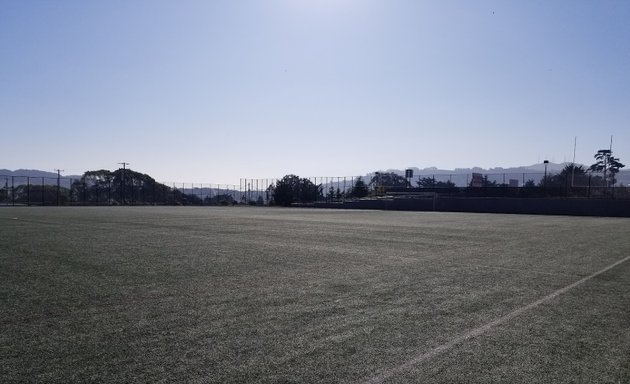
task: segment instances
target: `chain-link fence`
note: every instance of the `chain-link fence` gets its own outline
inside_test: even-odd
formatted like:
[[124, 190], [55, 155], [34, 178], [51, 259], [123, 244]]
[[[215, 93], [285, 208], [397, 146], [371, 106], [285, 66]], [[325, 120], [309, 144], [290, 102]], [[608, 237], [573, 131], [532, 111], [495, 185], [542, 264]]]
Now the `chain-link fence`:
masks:
[[[570, 173], [562, 172], [556, 173], [546, 172], [509, 173], [430, 174], [424, 173], [408, 179], [400, 175], [379, 173], [363, 176], [305, 177], [308, 181], [318, 187], [319, 193], [317, 201], [340, 202], [365, 197], [378, 197], [386, 195], [410, 195], [428, 192], [466, 197], [560, 197], [609, 198], [630, 198], [629, 180], [615, 180], [600, 173], [582, 172]], [[252, 201], [249, 194], [265, 196], [265, 203], [271, 201], [273, 188], [278, 179], [243, 179], [240, 190], [246, 191], [247, 201]]]
[[[245, 192], [238, 189], [237, 185], [202, 183], [160, 183], [150, 180], [128, 178], [121, 183], [111, 180], [96, 180], [83, 178], [10, 176], [0, 175], [0, 205], [39, 205], [43, 206], [62, 205], [225, 205], [234, 204], [245, 199]], [[250, 193], [249, 197], [258, 198], [258, 194]]]
[[[239, 185], [204, 183], [160, 183], [151, 179], [130, 177], [118, 179], [108, 179], [56, 177], [36, 177], [9, 175], [0, 175], [0, 205], [39, 205], [43, 206], [64, 205], [230, 205], [238, 204], [261, 205], [272, 205], [274, 189], [279, 180], [274, 178], [240, 179]], [[337, 202], [366, 197], [377, 197], [385, 195], [410, 194], [428, 192], [461, 196], [516, 197], [549, 197], [630, 198], [628, 182], [616, 180], [602, 174], [588, 172], [576, 174], [548, 173], [521, 173], [421, 174], [411, 178], [390, 174], [377, 173], [366, 176], [337, 176], [304, 178], [315, 186], [318, 192], [317, 201]]]
[[424, 189], [429, 189], [444, 193], [448, 192], [471, 196], [484, 196], [555, 197], [622, 198], [629, 198], [630, 174], [614, 175], [592, 172], [548, 172], [530, 172], [528, 173], [482, 173], [460, 174], [423, 174], [416, 177], [408, 186]]

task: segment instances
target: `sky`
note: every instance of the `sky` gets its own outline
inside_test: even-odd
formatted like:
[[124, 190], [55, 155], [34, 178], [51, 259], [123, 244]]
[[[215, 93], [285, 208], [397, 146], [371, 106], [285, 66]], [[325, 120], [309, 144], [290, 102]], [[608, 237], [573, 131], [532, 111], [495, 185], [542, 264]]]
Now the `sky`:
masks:
[[98, 169], [118, 169], [121, 162], [162, 182], [239, 183], [239, 178], [274, 178], [293, 173], [303, 177], [364, 175], [376, 170], [435, 167], [442, 169], [511, 167], [553, 161], [575, 161], [589, 166], [597, 149], [608, 148], [613, 137], [613, 154], [630, 167], [630, 1], [540, 1], [282, 0], [252, 1], [192, 0], [22, 1], [0, 0], [0, 169], [63, 169], [62, 176]]

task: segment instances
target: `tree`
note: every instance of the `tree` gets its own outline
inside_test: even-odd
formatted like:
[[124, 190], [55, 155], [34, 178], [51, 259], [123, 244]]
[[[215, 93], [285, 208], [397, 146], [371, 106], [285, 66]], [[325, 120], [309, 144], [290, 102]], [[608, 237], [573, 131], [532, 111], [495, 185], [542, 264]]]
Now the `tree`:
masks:
[[600, 149], [594, 156], [596, 162], [590, 166], [589, 170], [593, 172], [603, 172], [603, 178], [607, 187], [609, 184], [608, 180], [613, 186], [616, 182], [615, 176], [619, 171], [620, 169], [625, 167], [625, 165], [619, 162], [619, 159], [614, 157], [611, 149]]
[[[482, 187], [495, 187], [499, 186], [497, 182], [488, 178], [488, 175], [483, 175], [482, 182]], [[471, 179], [471, 183], [470, 181], [469, 185], [471, 188], [473, 185], [473, 181]]]
[[186, 194], [182, 193], [182, 197], [181, 201], [182, 205], [201, 205], [203, 204], [203, 200], [198, 196], [194, 194]]
[[361, 177], [358, 177], [350, 191], [350, 196], [356, 198], [360, 198], [364, 197], [368, 195], [368, 188], [364, 181], [363, 181]]
[[532, 179], [528, 179], [523, 186], [525, 188], [535, 188], [536, 186], [536, 184], [534, 180]]
[[409, 186], [409, 181], [403, 176], [397, 174], [393, 172], [389, 172], [385, 173], [376, 172], [370, 181], [370, 185], [389, 187], [405, 187]]
[[0, 190], [0, 202], [8, 202], [8, 195], [9, 197], [8, 191], [8, 187], [4, 186]]
[[298, 202], [304, 203], [313, 202], [318, 200], [322, 193], [322, 189], [321, 185], [316, 185], [306, 178], [301, 178], [299, 185]]
[[169, 204], [186, 204], [183, 191], [156, 182], [151, 176], [127, 169], [121, 168], [112, 172], [112, 179], [111, 183], [112, 189], [112, 198], [119, 199], [118, 202], [122, 204], [129, 203], [136, 203], [139, 201], [145, 202], [150, 201], [154, 203], [158, 201], [163, 201]]
[[[217, 194], [219, 195], [212, 196], [208, 196], [204, 198], [204, 204], [211, 205], [221, 205], [225, 206], [230, 205], [235, 203], [233, 196], [229, 194]], [[245, 203], [245, 199], [243, 199], [242, 203]]]
[[587, 183], [587, 170], [581, 165], [577, 165], [572, 163], [566, 165], [563, 169], [557, 176], [559, 184], [566, 187], [573, 187], [575, 184], [582, 185]]
[[331, 185], [327, 193], [326, 198], [329, 201], [335, 201], [335, 200], [339, 201], [343, 199], [344, 195], [344, 194], [339, 187], [335, 189], [332, 185]]
[[333, 186], [330, 186], [327, 196], [327, 200], [331, 201], [334, 200], [335, 196], [335, 191]]
[[71, 190], [71, 195], [76, 197], [77, 200], [84, 203], [101, 202], [111, 200], [112, 182], [114, 175], [111, 171], [103, 169], [99, 170], [93, 171], [86, 171], [79, 180], [72, 183]]
[[578, 165], [571, 163], [572, 164], [567, 164], [560, 173], [561, 179], [565, 180], [569, 180], [573, 177], [581, 177], [585, 176], [587, 171], [582, 165]]
[[418, 180], [417, 183], [418, 186], [424, 188], [454, 188], [455, 184], [451, 181], [450, 180], [443, 182], [445, 181], [437, 181], [432, 177], [423, 177]]
[[[57, 198], [57, 185], [45, 185], [35, 184], [27, 185], [21, 184], [23, 185], [16, 186], [13, 191], [13, 195], [11, 198], [7, 195], [0, 195], [0, 198], [5, 197], [8, 201], [12, 198], [16, 203], [25, 204], [31, 204], [56, 205], [58, 201]], [[68, 203], [68, 198], [70, 194], [70, 189], [61, 186], [60, 190], [59, 203], [64, 204]]]
[[306, 203], [316, 201], [320, 195], [321, 191], [321, 186], [317, 186], [307, 179], [290, 174], [285, 176], [270, 188], [272, 193], [272, 198], [275, 205], [289, 206], [293, 203]]
[[138, 203], [155, 203], [159, 202], [171, 204], [201, 204], [201, 199], [191, 195], [186, 195], [163, 184], [158, 183], [149, 175], [122, 168], [115, 171], [104, 170], [86, 171], [79, 180], [75, 180], [72, 184], [69, 195], [72, 201], [87, 203], [107, 203], [111, 204]]
[[565, 166], [560, 173], [553, 175], [547, 175], [547, 180], [541, 180], [540, 185], [542, 187], [544, 186], [552, 188], [567, 188], [571, 186], [575, 183], [582, 184], [588, 181], [586, 179], [586, 174], [587, 170], [581, 165], [577, 165], [572, 163]]

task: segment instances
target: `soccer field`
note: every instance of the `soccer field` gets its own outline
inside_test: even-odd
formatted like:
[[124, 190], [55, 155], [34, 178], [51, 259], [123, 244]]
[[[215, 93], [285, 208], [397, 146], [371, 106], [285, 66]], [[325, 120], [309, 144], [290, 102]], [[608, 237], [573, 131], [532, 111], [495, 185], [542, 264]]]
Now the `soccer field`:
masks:
[[630, 219], [547, 216], [235, 207], [5, 207], [0, 210], [0, 383], [35, 382], [337, 383], [629, 383], [630, 375]]

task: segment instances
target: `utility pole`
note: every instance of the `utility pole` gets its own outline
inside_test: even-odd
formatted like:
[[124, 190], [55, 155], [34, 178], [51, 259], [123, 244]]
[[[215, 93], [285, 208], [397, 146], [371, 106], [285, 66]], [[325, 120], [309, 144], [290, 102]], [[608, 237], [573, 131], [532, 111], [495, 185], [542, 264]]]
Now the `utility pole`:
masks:
[[127, 165], [130, 163], [124, 162], [117, 163], [123, 165], [123, 171], [121, 177], [121, 190], [120, 194], [121, 198], [121, 204], [125, 205], [124, 204], [125, 199], [124, 194], [124, 185], [125, 187], [124, 181], [126, 166]]
[[57, 204], [59, 207], [60, 203], [60, 172], [64, 171], [65, 170], [57, 169], [56, 170], [58, 174], [57, 181]]

